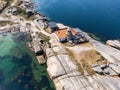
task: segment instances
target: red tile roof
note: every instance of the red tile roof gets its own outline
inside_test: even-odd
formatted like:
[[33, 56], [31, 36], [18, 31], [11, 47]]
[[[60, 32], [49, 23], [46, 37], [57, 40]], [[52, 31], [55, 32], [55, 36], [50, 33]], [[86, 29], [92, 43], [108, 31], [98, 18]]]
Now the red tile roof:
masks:
[[[66, 37], [67, 29], [62, 29], [64, 30], [59, 30], [54, 32], [57, 36], [59, 39], [64, 38]], [[76, 32], [73, 28], [71, 31], [72, 31], [72, 35], [74, 36]]]

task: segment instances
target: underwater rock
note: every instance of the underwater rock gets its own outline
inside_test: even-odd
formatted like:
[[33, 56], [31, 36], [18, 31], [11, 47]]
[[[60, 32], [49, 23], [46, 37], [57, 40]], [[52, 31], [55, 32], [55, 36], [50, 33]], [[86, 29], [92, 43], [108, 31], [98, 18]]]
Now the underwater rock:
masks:
[[19, 79], [18, 82], [19, 83], [21, 83], [23, 81]]

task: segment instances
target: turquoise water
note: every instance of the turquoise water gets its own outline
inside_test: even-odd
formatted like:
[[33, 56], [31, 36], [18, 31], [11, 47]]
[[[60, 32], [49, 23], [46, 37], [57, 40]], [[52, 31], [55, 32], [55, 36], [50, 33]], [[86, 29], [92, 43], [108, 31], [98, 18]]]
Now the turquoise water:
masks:
[[36, 4], [38, 6], [37, 9], [39, 11], [43, 14], [50, 18], [54, 21], [64, 23], [62, 24], [68, 25], [74, 27], [78, 27], [83, 30], [91, 33], [95, 34], [105, 40], [110, 39], [120, 39], [120, 4], [120, 0], [33, 0]]
[[29, 50], [26, 45], [27, 38], [26, 40], [25, 38], [27, 37], [23, 34], [22, 34], [17, 37], [13, 37], [12, 35], [8, 34], [6, 35], [8, 36], [4, 36], [0, 35], [0, 90], [54, 90], [54, 86], [48, 75], [46, 71], [46, 65], [39, 65], [36, 59], [32, 53]]

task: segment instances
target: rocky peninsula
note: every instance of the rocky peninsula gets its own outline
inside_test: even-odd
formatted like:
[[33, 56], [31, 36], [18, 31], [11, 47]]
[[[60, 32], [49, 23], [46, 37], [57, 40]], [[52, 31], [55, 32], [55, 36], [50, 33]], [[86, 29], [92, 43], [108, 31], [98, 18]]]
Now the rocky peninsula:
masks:
[[35, 4], [30, 0], [14, 0], [11, 4], [10, 6], [9, 6], [5, 9], [0, 17], [0, 34], [2, 34], [5, 32], [9, 32], [13, 35], [16, 35], [21, 32], [26, 34], [28, 35], [30, 39], [27, 43], [27, 45], [31, 51], [35, 56], [37, 58], [38, 62], [40, 65], [45, 64], [47, 65], [47, 71], [56, 88], [56, 90], [120, 90], [120, 44], [119, 40], [113, 40], [107, 41], [107, 44], [101, 42], [94, 39], [87, 33], [77, 28], [66, 26], [60, 23], [56, 23], [52, 21], [49, 21], [48, 18], [43, 15], [35, 10], [34, 7]]

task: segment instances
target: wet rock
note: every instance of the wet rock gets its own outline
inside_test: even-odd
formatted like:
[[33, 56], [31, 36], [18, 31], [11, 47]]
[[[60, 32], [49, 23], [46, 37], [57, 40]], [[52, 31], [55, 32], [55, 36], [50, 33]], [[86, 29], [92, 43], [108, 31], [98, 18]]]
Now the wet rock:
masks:
[[19, 79], [18, 82], [19, 83], [21, 83], [23, 81]]
[[37, 57], [39, 64], [44, 64], [46, 61], [44, 57], [42, 56], [37, 56]]

